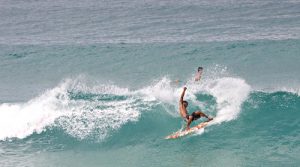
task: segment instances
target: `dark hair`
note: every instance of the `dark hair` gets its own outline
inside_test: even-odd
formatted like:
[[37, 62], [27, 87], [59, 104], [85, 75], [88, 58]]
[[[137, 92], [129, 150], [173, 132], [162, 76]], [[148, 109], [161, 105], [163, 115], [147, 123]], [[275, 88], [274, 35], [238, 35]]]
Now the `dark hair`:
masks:
[[203, 70], [203, 67], [198, 67], [198, 71]]
[[188, 106], [188, 102], [187, 101], [183, 101], [184, 104], [185, 102]]

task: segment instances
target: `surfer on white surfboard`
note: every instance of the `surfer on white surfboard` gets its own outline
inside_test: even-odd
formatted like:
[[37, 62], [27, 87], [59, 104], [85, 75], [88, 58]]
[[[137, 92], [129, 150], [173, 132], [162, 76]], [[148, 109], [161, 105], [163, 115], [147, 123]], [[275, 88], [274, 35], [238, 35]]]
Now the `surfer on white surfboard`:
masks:
[[214, 118], [210, 118], [202, 112], [201, 111], [197, 111], [193, 112], [190, 116], [189, 113], [187, 111], [188, 102], [184, 100], [184, 98], [185, 92], [187, 88], [185, 87], [184, 86], [183, 91], [180, 98], [179, 105], [179, 109], [181, 117], [187, 122], [186, 130], [189, 130], [190, 128], [190, 124], [195, 120], [199, 119], [201, 117], [205, 117], [209, 120], [207, 121], [210, 121]]

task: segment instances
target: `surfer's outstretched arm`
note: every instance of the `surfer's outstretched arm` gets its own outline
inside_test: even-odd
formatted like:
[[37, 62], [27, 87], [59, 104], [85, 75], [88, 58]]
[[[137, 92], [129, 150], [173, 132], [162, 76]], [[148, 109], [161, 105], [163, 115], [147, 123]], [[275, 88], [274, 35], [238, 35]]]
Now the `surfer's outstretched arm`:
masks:
[[187, 88], [185, 87], [184, 86], [180, 99], [180, 103], [182, 104], [183, 103], [183, 99], [185, 94], [185, 92]]

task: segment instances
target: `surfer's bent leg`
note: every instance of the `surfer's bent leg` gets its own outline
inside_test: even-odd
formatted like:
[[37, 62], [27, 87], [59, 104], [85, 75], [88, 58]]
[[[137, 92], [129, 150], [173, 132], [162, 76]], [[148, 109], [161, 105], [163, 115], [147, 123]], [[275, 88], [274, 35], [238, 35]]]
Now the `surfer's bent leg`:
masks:
[[212, 120], [212, 118], [209, 118], [207, 115], [200, 111], [196, 111], [195, 114], [199, 115], [199, 116], [207, 118], [208, 120]]
[[203, 113], [204, 112], [199, 111], [200, 116], [203, 117], [210, 118], [208, 116]]

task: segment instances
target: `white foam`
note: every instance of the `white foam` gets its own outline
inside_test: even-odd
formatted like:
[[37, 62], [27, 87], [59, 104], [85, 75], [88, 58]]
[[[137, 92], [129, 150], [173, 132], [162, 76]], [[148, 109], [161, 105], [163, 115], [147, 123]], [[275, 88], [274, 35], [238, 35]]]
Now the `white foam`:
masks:
[[175, 117], [178, 117], [178, 111], [177, 107], [178, 103], [178, 94], [180, 93], [180, 89], [179, 89], [171, 85], [175, 83], [168, 79], [170, 78], [164, 77], [162, 79], [156, 82], [151, 85], [144, 88], [136, 91], [136, 93], [141, 94], [142, 94], [144, 99], [148, 99], [150, 101], [156, 101], [160, 102], [160, 103], [169, 114]]
[[171, 82], [172, 82], [169, 78], [165, 77], [162, 78], [162, 79], [152, 85], [148, 86], [147, 87], [137, 91], [138, 92], [147, 95], [149, 99], [154, 100], [159, 100], [163, 102], [169, 103], [173, 103], [176, 99], [175, 98], [177, 95], [175, 91], [175, 88], [171, 86]]
[[217, 106], [217, 111], [218, 109], [215, 119], [212, 121], [215, 123], [220, 123], [224, 121], [229, 121], [235, 119], [241, 111], [241, 107], [242, 103], [246, 100], [251, 90], [250, 86], [242, 79], [238, 78], [224, 77], [226, 78], [222, 78], [211, 81], [205, 84], [205, 90], [215, 97], [216, 98]]
[[64, 89], [66, 88], [67, 83], [61, 85], [61, 86], [45, 92], [44, 94], [38, 97], [33, 99], [26, 103], [6, 104], [0, 104], [0, 141], [9, 138], [24, 138], [31, 134], [35, 132], [40, 133], [49, 125], [53, 124], [56, 119], [64, 113], [58, 111], [59, 104], [63, 104], [67, 101], [65, 94], [61, 94], [61, 92], [65, 92]]
[[[135, 97], [130, 97], [130, 93], [128, 89], [119, 88], [119, 87], [111, 85], [105, 85], [87, 86], [83, 78], [80, 77], [76, 79], [68, 79], [64, 81], [56, 87], [43, 93], [42, 95], [24, 103], [8, 104], [0, 104], [0, 140], [3, 140], [11, 138], [24, 138], [34, 133], [42, 133], [48, 126], [55, 127], [57, 126], [70, 135], [82, 140], [87, 137], [95, 137], [99, 139], [102, 139], [108, 136], [111, 131], [116, 130], [129, 121], [137, 121], [140, 115], [138, 99]], [[69, 94], [70, 90], [74, 93], [96, 94], [100, 95], [109, 94], [113, 97], [121, 96], [127, 94], [126, 98], [107, 101], [94, 99], [87, 100], [81, 99], [72, 99]]]
[[[137, 121], [140, 115], [140, 113], [134, 105], [134, 100], [126, 100], [122, 101], [105, 102], [103, 105], [104, 102], [84, 102], [73, 111], [66, 117], [63, 117], [58, 120], [58, 123], [62, 129], [63, 129], [69, 134], [79, 139], [92, 138], [100, 139], [100, 140], [105, 138], [109, 135], [111, 131], [119, 129], [121, 126], [129, 121]], [[102, 109], [97, 109], [97, 106], [102, 106]]]

